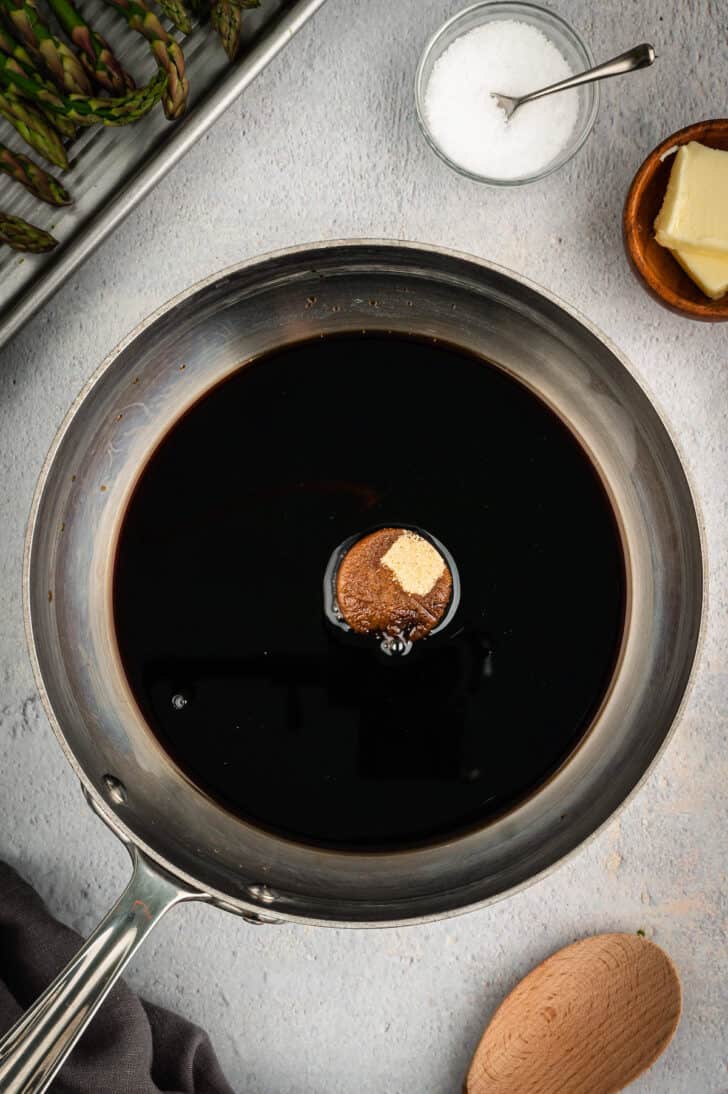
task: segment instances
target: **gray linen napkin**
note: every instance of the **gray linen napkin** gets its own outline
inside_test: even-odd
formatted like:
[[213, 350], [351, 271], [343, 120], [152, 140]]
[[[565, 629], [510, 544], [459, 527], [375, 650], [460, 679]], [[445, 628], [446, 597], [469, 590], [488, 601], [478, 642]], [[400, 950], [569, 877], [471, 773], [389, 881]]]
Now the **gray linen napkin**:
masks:
[[[221, 1071], [207, 1034], [191, 1023], [166, 1010], [139, 999], [123, 982], [118, 982], [90, 1024], [50, 1089], [55, 1094], [234, 1094]], [[82, 941], [75, 932], [54, 920], [32, 888], [9, 866], [0, 862], [0, 1034], [5, 1033], [77, 951]]]

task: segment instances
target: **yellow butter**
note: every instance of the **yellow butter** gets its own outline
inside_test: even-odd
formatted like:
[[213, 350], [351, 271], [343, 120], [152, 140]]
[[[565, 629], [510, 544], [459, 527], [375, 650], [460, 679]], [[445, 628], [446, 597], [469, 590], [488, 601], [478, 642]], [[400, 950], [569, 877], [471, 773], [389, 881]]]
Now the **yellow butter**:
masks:
[[706, 147], [695, 141], [681, 146], [676, 154], [663, 204], [654, 225], [657, 240], [661, 245], [683, 254], [728, 254], [728, 152]]
[[722, 298], [728, 290], [728, 255], [713, 255], [690, 253], [686, 251], [676, 250], [672, 252], [674, 257], [705, 295], [715, 300]]

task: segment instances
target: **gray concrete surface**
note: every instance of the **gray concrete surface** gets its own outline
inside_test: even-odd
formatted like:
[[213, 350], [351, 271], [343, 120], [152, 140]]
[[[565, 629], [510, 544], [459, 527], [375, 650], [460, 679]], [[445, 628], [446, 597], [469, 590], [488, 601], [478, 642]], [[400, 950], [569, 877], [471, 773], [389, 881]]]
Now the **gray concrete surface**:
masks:
[[728, 11], [723, 0], [555, 0], [554, 6], [581, 30], [601, 58], [643, 39], [653, 40], [661, 57], [654, 70], [606, 85], [593, 138], [570, 166], [536, 186], [499, 193], [455, 177], [433, 156], [418, 133], [412, 103], [412, 76], [424, 39], [459, 6], [450, 0], [332, 1], [133, 216], [0, 356], [0, 852], [35, 883], [55, 913], [81, 931], [88, 931], [120, 890], [128, 871], [125, 853], [84, 806], [38, 701], [22, 634], [20, 587], [23, 532], [33, 487], [54, 430], [82, 382], [123, 335], [152, 309], [195, 280], [263, 250], [325, 237], [386, 236], [428, 241], [467, 250], [525, 273], [581, 309], [625, 351], [678, 437], [703, 508], [710, 559], [710, 604], [704, 652], [695, 687], [673, 744], [639, 795], [594, 843], [548, 879], [490, 910], [426, 927], [361, 932], [283, 927], [250, 929], [235, 918], [200, 906], [181, 907], [166, 919], [128, 972], [130, 984], [156, 1002], [176, 1008], [209, 1029], [235, 1089], [246, 1094], [456, 1094], [481, 1028], [498, 1001], [533, 964], [559, 946], [590, 932], [643, 929], [671, 953], [684, 979], [685, 1013], [671, 1050], [633, 1089], [641, 1094], [726, 1094], [728, 1090], [727, 806], [728, 757], [728, 326], [701, 326], [668, 314], [647, 298], [628, 271], [620, 243], [620, 210], [631, 176], [650, 147], [682, 125], [726, 112]]

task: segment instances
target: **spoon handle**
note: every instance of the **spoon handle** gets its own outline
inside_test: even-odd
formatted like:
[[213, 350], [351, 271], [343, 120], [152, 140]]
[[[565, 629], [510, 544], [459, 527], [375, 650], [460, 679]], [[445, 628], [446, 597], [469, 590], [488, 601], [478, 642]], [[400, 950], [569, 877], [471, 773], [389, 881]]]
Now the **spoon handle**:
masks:
[[627, 73], [642, 68], [650, 66], [657, 57], [653, 46], [647, 43], [642, 43], [604, 63], [584, 72], [519, 98], [519, 105], [538, 99], [551, 94], [603, 79]]

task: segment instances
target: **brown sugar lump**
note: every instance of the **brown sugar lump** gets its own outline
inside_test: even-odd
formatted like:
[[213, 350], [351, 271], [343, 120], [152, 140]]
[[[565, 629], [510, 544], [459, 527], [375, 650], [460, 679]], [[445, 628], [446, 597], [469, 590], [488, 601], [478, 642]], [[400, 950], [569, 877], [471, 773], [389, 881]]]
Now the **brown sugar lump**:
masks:
[[453, 585], [452, 574], [443, 556], [429, 540], [413, 531], [401, 528], [383, 528], [364, 536], [351, 547], [340, 563], [336, 576], [336, 597], [340, 613], [347, 624], [357, 633], [401, 636], [410, 641], [415, 641], [426, 636], [442, 621], [451, 599]]

